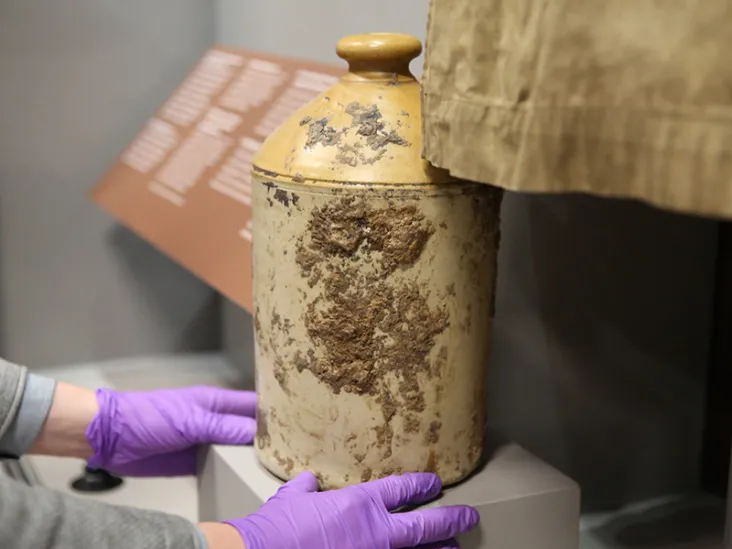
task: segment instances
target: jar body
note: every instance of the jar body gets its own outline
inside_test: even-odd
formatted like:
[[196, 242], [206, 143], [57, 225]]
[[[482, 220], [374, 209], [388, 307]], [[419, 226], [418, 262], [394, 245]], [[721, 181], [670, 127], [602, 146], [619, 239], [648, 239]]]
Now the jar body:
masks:
[[315, 473], [326, 490], [399, 473], [421, 471], [438, 473], [447, 486], [471, 474], [480, 463], [485, 429], [486, 365], [490, 355], [501, 191], [489, 186], [460, 182], [439, 185], [317, 184], [278, 180], [255, 170], [253, 181], [253, 248], [256, 379], [259, 402], [256, 450], [261, 463], [280, 479], [289, 480], [306, 469]]

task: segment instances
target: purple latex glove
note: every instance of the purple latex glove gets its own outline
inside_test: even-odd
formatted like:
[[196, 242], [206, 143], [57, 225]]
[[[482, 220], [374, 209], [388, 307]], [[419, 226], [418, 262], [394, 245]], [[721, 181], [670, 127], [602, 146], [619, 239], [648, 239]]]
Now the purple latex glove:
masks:
[[476, 526], [479, 520], [477, 510], [467, 506], [458, 506], [420, 510], [402, 513], [390, 513], [403, 506], [424, 503], [436, 497], [441, 492], [441, 481], [435, 474], [416, 473], [390, 477], [338, 490], [317, 493], [317, 480], [313, 474], [305, 472], [286, 484], [255, 513], [245, 518], [225, 522], [236, 528], [248, 549], [396, 549], [414, 547], [437, 549], [457, 548], [453, 537]]
[[143, 392], [119, 392], [101, 388], [95, 393], [100, 409], [86, 430], [86, 438], [95, 454], [87, 461], [90, 467], [104, 469], [123, 476], [175, 476], [195, 474], [198, 445], [209, 444], [239, 445], [252, 443], [255, 432], [256, 393], [205, 387], [189, 388]]

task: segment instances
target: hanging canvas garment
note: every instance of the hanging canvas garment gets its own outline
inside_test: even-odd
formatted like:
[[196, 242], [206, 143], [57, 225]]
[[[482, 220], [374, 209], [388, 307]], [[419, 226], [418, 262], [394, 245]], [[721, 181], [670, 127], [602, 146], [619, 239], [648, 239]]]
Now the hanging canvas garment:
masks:
[[581, 192], [604, 196], [639, 199], [667, 209], [704, 215], [732, 217], [732, 0], [431, 0], [423, 84], [424, 157], [461, 178], [493, 184], [510, 190], [533, 192]]

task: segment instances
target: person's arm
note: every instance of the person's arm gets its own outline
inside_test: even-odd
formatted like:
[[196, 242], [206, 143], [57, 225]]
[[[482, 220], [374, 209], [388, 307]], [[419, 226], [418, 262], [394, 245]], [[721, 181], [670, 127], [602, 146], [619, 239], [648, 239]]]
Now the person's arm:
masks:
[[13, 456], [21, 456], [29, 450], [44, 424], [50, 409], [55, 392], [56, 384], [53, 380], [29, 374], [27, 369], [0, 359], [0, 455]]
[[[30, 487], [0, 475], [0, 546], [4, 549], [77, 549], [86, 548], [111, 549], [206, 549], [206, 543], [202, 534], [195, 526], [184, 518], [157, 512], [104, 504], [97, 501], [67, 496], [44, 487]], [[217, 545], [214, 540], [207, 546], [211, 549], [227, 546]]]
[[27, 453], [88, 459], [93, 453], [85, 435], [86, 428], [99, 410], [94, 391], [64, 383], [57, 383], [51, 379], [29, 373], [26, 368], [0, 360], [0, 454], [19, 456]]
[[29, 454], [79, 458], [87, 460], [92, 456], [93, 451], [85, 435], [87, 427], [97, 413], [99, 408], [94, 391], [60, 382], [56, 386], [51, 405], [47, 415], [46, 419], [28, 451]]
[[[243, 544], [233, 528], [227, 525], [203, 524], [199, 528], [183, 518], [167, 514], [110, 505], [91, 500], [70, 497], [42, 487], [29, 487], [0, 475], [0, 546], [4, 549], [74, 549], [82, 547], [98, 547], [102, 549], [207, 549], [243, 549]], [[86, 427], [97, 412], [97, 405], [94, 392], [31, 374], [23, 367], [0, 360], [0, 453], [15, 456], [32, 453], [88, 459], [92, 452], [85, 436]]]

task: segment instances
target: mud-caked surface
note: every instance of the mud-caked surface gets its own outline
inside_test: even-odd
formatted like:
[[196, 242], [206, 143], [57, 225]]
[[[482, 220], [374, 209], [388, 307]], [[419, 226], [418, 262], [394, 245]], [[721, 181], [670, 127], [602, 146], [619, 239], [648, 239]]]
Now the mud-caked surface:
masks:
[[311, 287], [318, 283], [320, 290], [306, 306], [304, 323], [313, 347], [307, 354], [298, 353], [294, 364], [299, 371], [309, 371], [335, 394], [344, 392], [375, 397], [381, 407], [384, 424], [376, 429], [376, 441], [384, 458], [391, 456], [394, 432], [392, 422], [398, 411], [408, 431], [419, 432], [420, 415], [425, 409], [424, 386], [434, 374], [429, 359], [437, 337], [448, 327], [449, 317], [445, 306], [429, 305], [430, 289], [408, 277], [394, 277], [395, 271], [408, 269], [418, 262], [435, 230], [415, 204], [393, 204], [387, 208], [374, 208], [365, 200], [348, 197], [335, 200], [311, 212], [307, 233], [299, 238], [296, 259], [302, 275]]
[[[282, 318], [275, 308], [269, 315], [269, 322], [267, 328], [263, 329], [261, 318], [261, 309], [257, 304], [254, 311], [254, 322], [255, 336], [258, 346], [272, 356], [272, 374], [285, 394], [290, 394], [289, 383], [289, 374], [290, 370], [283, 357], [287, 348], [295, 344], [295, 339], [289, 335], [293, 324], [288, 318]], [[267, 411], [263, 409], [262, 416], [266, 422]]]
[[321, 261], [335, 257], [352, 258], [361, 250], [363, 260], [380, 262], [381, 268], [374, 271], [374, 277], [386, 278], [398, 268], [411, 266], [419, 259], [429, 239], [435, 232], [433, 225], [418, 210], [415, 204], [396, 204], [386, 209], [375, 209], [369, 206], [366, 200], [346, 197], [313, 211], [309, 225], [310, 243], [298, 247], [307, 255], [318, 257]]
[[[349, 479], [319, 464], [322, 486], [330, 487], [350, 481], [357, 482], [415, 469], [414, 454], [420, 455], [418, 469], [446, 474], [453, 482], [470, 473], [480, 457], [485, 416], [483, 405], [485, 386], [478, 379], [456, 415], [446, 413], [447, 399], [456, 397], [450, 384], [455, 368], [468, 368], [459, 375], [463, 384], [482, 357], [461, 366], [455, 363], [453, 339], [473, 344], [477, 326], [484, 332], [493, 292], [466, 294], [460, 284], [473, 288], [490, 285], [490, 261], [495, 265], [495, 242], [500, 194], [479, 192], [476, 196], [455, 195], [460, 213], [452, 217], [438, 214], [436, 222], [426, 215], [422, 197], [385, 191], [372, 201], [370, 191], [358, 196], [343, 191], [313, 202], [303, 195], [279, 193], [276, 186], [267, 190], [276, 210], [283, 208], [296, 214], [298, 230], [286, 259], [294, 270], [269, 288], [262, 303], [276, 304], [293, 316], [285, 318], [271, 305], [255, 306], [254, 321], [258, 347], [266, 356], [266, 382], [279, 387], [277, 397], [288, 426], [281, 432], [265, 399], [257, 445], [267, 456], [273, 471], [285, 478], [326, 458], [313, 449], [295, 455], [288, 450], [287, 433], [293, 418], [304, 418], [310, 405], [305, 401], [299, 409], [298, 400], [309, 398], [301, 391], [315, 380], [334, 395], [355, 395], [379, 415], [368, 419], [372, 429], [333, 433], [333, 443], [345, 446], [347, 459], [352, 459]], [[372, 109], [360, 108], [351, 110], [355, 125], [366, 134], [384, 131]], [[423, 275], [445, 262], [454, 257], [456, 278], [449, 278], [443, 287]], [[319, 431], [319, 438], [297, 444], [299, 448], [328, 444], [328, 436]], [[283, 287], [293, 289], [286, 302], [278, 296]], [[267, 280], [277, 279], [275, 267], [268, 271]], [[402, 466], [400, 450], [410, 450]], [[455, 234], [453, 227], [460, 225], [469, 229]], [[454, 198], [442, 197], [447, 209]], [[456, 416], [460, 418], [461, 430], [456, 429]], [[318, 121], [303, 120], [303, 126]]]
[[334, 146], [339, 144], [342, 132], [338, 131], [333, 127], [328, 125], [328, 118], [322, 118], [315, 120], [306, 122], [304, 123], [309, 123], [308, 130], [308, 136], [306, 142], [306, 147], [312, 147], [318, 144], [325, 146]]
[[314, 119], [308, 116], [299, 121], [301, 126], [307, 126], [308, 132], [305, 148], [312, 148], [317, 146], [330, 147], [336, 147], [338, 151], [335, 158], [337, 163], [354, 167], [361, 165], [372, 165], [382, 159], [386, 153], [387, 147], [391, 145], [405, 147], [411, 146], [410, 142], [400, 134], [397, 127], [392, 127], [386, 121], [376, 104], [364, 105], [358, 102], [352, 102], [345, 106], [344, 111], [353, 118], [350, 125], [343, 127], [334, 127], [328, 117]]

